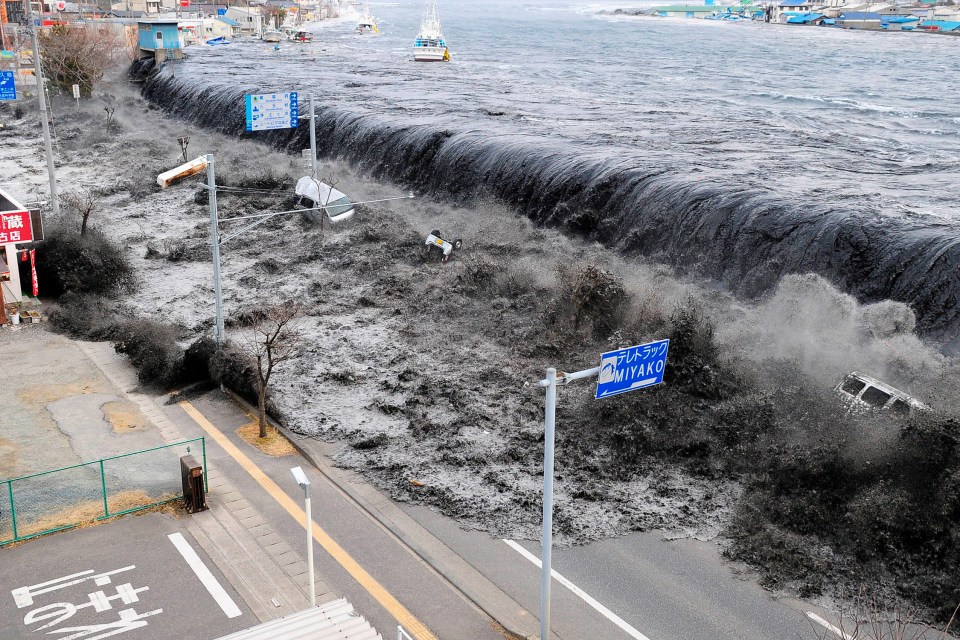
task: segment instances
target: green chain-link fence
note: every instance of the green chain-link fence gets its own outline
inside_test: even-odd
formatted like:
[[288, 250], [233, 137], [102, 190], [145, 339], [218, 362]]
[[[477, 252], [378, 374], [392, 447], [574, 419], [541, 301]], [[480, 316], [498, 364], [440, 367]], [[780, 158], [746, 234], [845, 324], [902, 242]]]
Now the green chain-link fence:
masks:
[[152, 507], [183, 497], [180, 471], [180, 456], [190, 455], [202, 457], [205, 487], [207, 489], [205, 438], [194, 439], [12, 479], [0, 481], [0, 545], [38, 536], [87, 523]]

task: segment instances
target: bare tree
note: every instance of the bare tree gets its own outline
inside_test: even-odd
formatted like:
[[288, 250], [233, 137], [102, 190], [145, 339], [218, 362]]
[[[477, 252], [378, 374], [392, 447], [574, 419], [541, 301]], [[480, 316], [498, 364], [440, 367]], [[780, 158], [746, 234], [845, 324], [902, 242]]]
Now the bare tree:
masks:
[[48, 78], [63, 89], [69, 90], [73, 84], [77, 84], [84, 95], [91, 95], [94, 87], [102, 78], [105, 72], [120, 60], [124, 54], [126, 46], [121, 36], [114, 30], [108, 27], [89, 25], [58, 25], [40, 33], [40, 46], [43, 63]]
[[841, 608], [834, 623], [808, 612], [812, 635], [817, 640], [831, 640], [842, 637], [846, 640], [950, 640], [949, 632], [955, 621], [960, 605], [954, 612], [947, 624], [941, 630], [922, 623], [919, 610], [915, 608], [896, 604], [889, 606], [864, 586], [851, 600], [847, 606]]
[[107, 123], [106, 127], [108, 132], [112, 131], [114, 127], [114, 114], [116, 110], [116, 100], [115, 96], [103, 96], [102, 100], [105, 106], [103, 108], [107, 118]]
[[302, 315], [302, 308], [296, 304], [278, 304], [267, 309], [258, 316], [252, 327], [252, 334], [247, 337], [245, 349], [256, 361], [258, 404], [259, 438], [267, 437], [265, 405], [269, 382], [276, 367], [294, 357], [299, 353], [302, 342], [302, 335], [297, 321]]
[[80, 191], [68, 193], [61, 197], [64, 205], [82, 218], [80, 236], [85, 235], [87, 231], [89, 218], [98, 208], [100, 204], [99, 198], [93, 190], [85, 189]]

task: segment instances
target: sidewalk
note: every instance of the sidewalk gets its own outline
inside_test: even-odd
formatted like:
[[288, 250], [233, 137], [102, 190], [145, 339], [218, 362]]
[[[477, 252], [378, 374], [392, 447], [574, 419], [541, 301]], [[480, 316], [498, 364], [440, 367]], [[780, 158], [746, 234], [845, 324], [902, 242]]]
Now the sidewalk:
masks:
[[[208, 511], [190, 516], [187, 528], [235, 588], [261, 623], [308, 608], [306, 561], [301, 554], [290, 547], [256, 509], [219, 470], [216, 464], [208, 461], [209, 492], [207, 496]], [[116, 353], [110, 343], [76, 342], [78, 346], [109, 382], [154, 425], [165, 442], [172, 443], [186, 439], [152, 397], [140, 392], [136, 373], [123, 356]], [[338, 599], [321, 576], [314, 576], [318, 603]]]

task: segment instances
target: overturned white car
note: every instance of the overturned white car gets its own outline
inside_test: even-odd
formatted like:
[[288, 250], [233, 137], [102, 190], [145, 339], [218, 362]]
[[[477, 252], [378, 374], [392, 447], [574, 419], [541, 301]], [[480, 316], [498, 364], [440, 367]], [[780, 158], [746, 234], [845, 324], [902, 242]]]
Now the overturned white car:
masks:
[[306, 209], [305, 214], [316, 222], [322, 222], [320, 211], [333, 223], [345, 221], [353, 217], [355, 213], [354, 205], [346, 195], [329, 185], [306, 175], [298, 181], [295, 190], [296, 195], [300, 196], [300, 205]]
[[463, 245], [462, 239], [454, 239], [450, 241], [442, 239], [440, 230], [432, 230], [425, 240], [425, 251], [428, 258], [435, 258], [442, 262], [447, 262], [452, 254], [455, 250], [459, 251]]

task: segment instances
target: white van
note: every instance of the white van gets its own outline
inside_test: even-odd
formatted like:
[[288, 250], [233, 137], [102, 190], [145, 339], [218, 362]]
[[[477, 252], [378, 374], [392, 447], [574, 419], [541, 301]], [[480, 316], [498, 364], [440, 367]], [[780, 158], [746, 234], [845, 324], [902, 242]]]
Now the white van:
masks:
[[908, 414], [914, 411], [926, 411], [931, 410], [928, 406], [904, 392], [867, 375], [855, 371], [847, 375], [844, 379], [836, 388], [837, 393], [847, 401], [856, 407], [890, 411], [899, 414]]
[[295, 190], [296, 195], [301, 196], [300, 204], [308, 209], [322, 209], [330, 221], [335, 223], [347, 220], [353, 217], [355, 212], [354, 206], [346, 195], [330, 186], [309, 176], [304, 176], [297, 183]]

